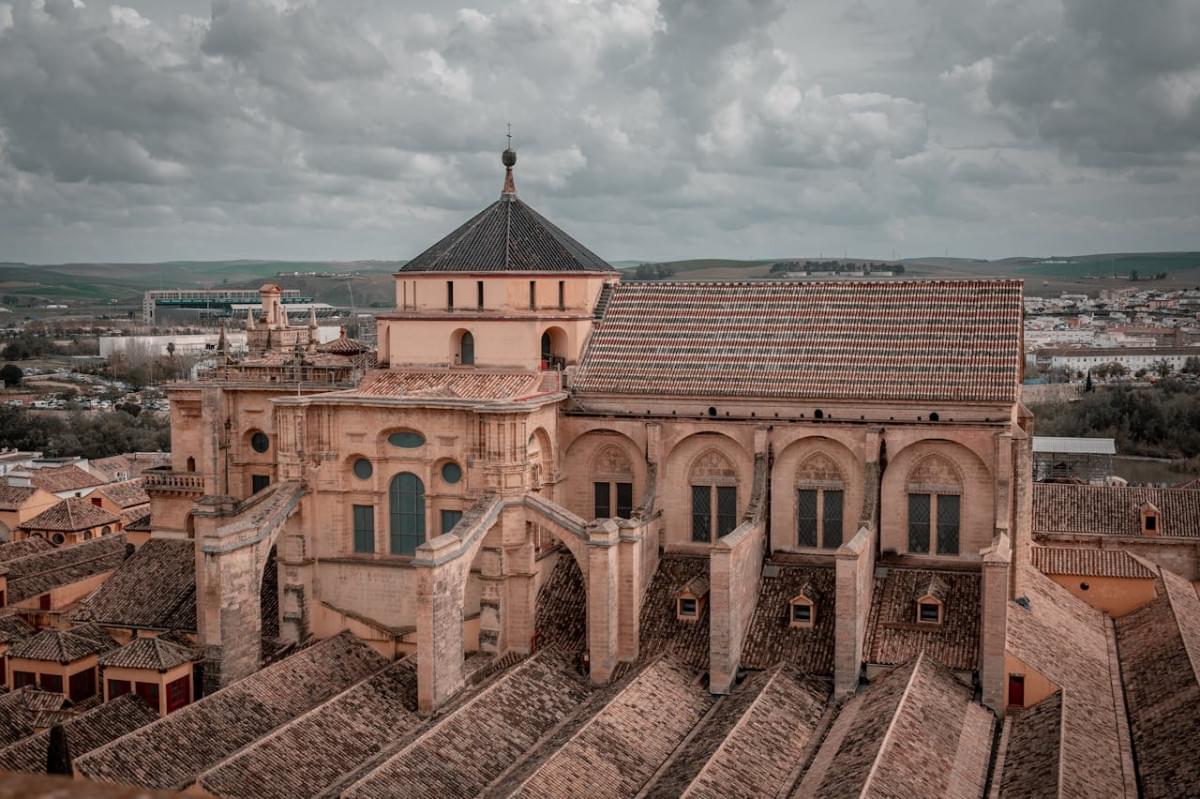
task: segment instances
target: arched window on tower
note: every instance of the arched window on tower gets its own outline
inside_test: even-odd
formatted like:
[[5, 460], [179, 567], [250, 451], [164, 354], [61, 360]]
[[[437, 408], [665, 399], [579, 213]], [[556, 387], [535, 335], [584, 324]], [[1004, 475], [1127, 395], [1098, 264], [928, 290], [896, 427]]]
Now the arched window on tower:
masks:
[[390, 553], [396, 555], [414, 555], [417, 547], [425, 541], [425, 495], [423, 483], [416, 475], [404, 471], [392, 478], [389, 487], [389, 513]]
[[722, 454], [714, 449], [703, 453], [693, 464], [689, 476], [692, 516], [692, 541], [700, 543], [709, 543], [731, 532], [737, 525], [737, 475], [733, 464]]
[[468, 331], [464, 331], [461, 335], [459, 342], [458, 363], [462, 365], [475, 365], [475, 352], [473, 335]]
[[797, 547], [837, 548], [842, 544], [843, 528], [844, 484], [841, 472], [834, 461], [825, 453], [817, 452], [806, 459], [797, 471]]
[[622, 448], [612, 443], [599, 449], [593, 464], [593, 478], [594, 518], [631, 518], [633, 509], [633, 471], [630, 458]]

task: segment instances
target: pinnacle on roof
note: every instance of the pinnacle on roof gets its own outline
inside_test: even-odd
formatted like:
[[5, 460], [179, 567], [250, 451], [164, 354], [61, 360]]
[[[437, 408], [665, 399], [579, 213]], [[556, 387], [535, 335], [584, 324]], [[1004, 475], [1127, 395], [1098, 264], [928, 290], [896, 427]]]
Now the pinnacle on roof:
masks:
[[501, 197], [447, 236], [408, 262], [399, 272], [457, 272], [468, 273], [491, 272], [610, 273], [616, 271], [613, 267], [546, 219], [517, 197], [512, 171], [517, 153], [509, 147], [501, 154], [506, 173]]

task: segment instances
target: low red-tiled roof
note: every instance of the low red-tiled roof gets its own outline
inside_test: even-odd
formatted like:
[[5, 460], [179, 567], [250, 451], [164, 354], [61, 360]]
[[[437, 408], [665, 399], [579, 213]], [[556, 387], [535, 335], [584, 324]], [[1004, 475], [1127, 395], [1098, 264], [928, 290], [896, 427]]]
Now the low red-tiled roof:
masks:
[[125, 558], [127, 541], [124, 533], [99, 537], [77, 544], [53, 548], [10, 561], [4, 565], [9, 569], [7, 577], [9, 603], [16, 603], [48, 592], [55, 588], [75, 583], [117, 569]]
[[1088, 548], [1033, 546], [1032, 551], [1032, 564], [1047, 575], [1062, 575], [1150, 579], [1156, 574], [1124, 550], [1099, 550]]
[[[977, 665], [979, 637], [980, 577], [979, 573], [890, 568], [884, 577], [876, 578], [869, 619], [864, 658], [869, 663], [891, 665], [905, 662], [924, 651], [946, 667], [957, 670], [974, 670]], [[916, 622], [917, 601], [930, 591], [932, 585], [943, 605], [943, 620], [941, 624], [920, 624]]]
[[[68, 720], [63, 724], [72, 757], [77, 757], [157, 719], [157, 710], [151, 708], [134, 693], [123, 695]], [[0, 750], [0, 768], [7, 771], [44, 772], [46, 768], [50, 734], [48, 730], [18, 742]]]
[[92, 624], [82, 628], [76, 628], [69, 630], [45, 629], [28, 638], [13, 645], [7, 653], [8, 657], [59, 663], [70, 663], [93, 654], [99, 654], [115, 648], [117, 643]]
[[51, 493], [56, 493], [102, 485], [104, 481], [72, 463], [63, 466], [34, 469], [30, 471], [30, 481], [34, 486], [42, 488]]
[[36, 493], [38, 487], [32, 486], [15, 486], [0, 482], [0, 511], [13, 511], [18, 509]]
[[164, 671], [192, 661], [195, 655], [191, 649], [172, 642], [150, 637], [139, 637], [120, 648], [108, 652], [100, 658], [100, 666]]
[[53, 544], [38, 536], [34, 536], [20, 541], [11, 541], [0, 545], [0, 563], [17, 559], [54, 549]]
[[149, 498], [144, 489], [142, 478], [134, 478], [125, 481], [107, 484], [97, 489], [96, 493], [101, 493], [119, 507], [124, 509], [149, 503]]
[[1200, 492], [1194, 489], [1035, 483], [1033, 487], [1033, 529], [1035, 533], [1090, 534], [1141, 536], [1141, 508], [1144, 503], [1150, 503], [1161, 512], [1157, 535], [1175, 537], [1200, 537]]
[[541, 374], [529, 372], [484, 372], [469, 370], [397, 370], [378, 370], [368, 375], [354, 394], [369, 397], [428, 398], [501, 400], [521, 397], [540, 392], [542, 384]]
[[21, 529], [37, 531], [78, 532], [105, 525], [111, 525], [120, 521], [119, 517], [91, 503], [90, 499], [78, 497], [69, 497], [18, 526]]
[[887, 281], [714, 283], [619, 283], [581, 361], [574, 385], [578, 393], [822, 399], [1013, 402], [1017, 396], [1021, 363], [1022, 285], [1014, 280], [967, 280], [959, 281]]

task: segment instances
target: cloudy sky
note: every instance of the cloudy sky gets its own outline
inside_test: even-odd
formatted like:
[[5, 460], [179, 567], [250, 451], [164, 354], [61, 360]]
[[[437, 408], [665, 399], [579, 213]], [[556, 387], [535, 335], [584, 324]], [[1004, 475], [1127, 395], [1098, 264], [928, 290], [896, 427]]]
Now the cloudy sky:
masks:
[[36, 262], [237, 258], [401, 259], [412, 256], [498, 195], [506, 123], [512, 123], [520, 196], [609, 260], [716, 257], [951, 255], [985, 257], [1122, 250], [1200, 249], [1200, 1], [1186, 0], [485, 0], [461, 6], [429, 0], [0, 0], [0, 260]]

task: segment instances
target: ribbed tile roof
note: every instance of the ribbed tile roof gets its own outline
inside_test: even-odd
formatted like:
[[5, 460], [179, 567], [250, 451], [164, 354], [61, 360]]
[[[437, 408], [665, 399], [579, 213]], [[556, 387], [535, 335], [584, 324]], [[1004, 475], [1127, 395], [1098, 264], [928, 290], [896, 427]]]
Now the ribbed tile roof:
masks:
[[151, 538], [120, 566], [93, 595], [86, 599], [74, 618], [116, 627], [196, 630], [195, 541]]
[[573, 384], [577, 393], [816, 399], [1013, 402], [1017, 396], [1021, 362], [1022, 284], [1012, 280], [967, 280], [959, 281], [881, 281], [709, 283], [619, 283], [590, 343]]
[[100, 665], [110, 667], [164, 671], [194, 660], [194, 654], [192, 650], [178, 644], [156, 638], [144, 637], [134, 639], [129, 643], [100, 657]]
[[543, 375], [530, 372], [486, 372], [471, 370], [438, 370], [396, 369], [371, 372], [353, 393], [365, 397], [426, 398], [497, 400], [515, 399], [540, 393], [544, 390]]
[[[64, 726], [71, 756], [77, 757], [159, 718], [156, 709], [152, 709], [135, 694], [129, 693], [102, 704], [65, 722]], [[0, 768], [7, 771], [42, 772], [46, 770], [49, 741], [49, 730], [29, 737], [0, 750]]]
[[[951, 670], [974, 670], [977, 664], [979, 638], [980, 578], [979, 573], [889, 568], [885, 577], [877, 577], [873, 594], [864, 659], [869, 663], [892, 665], [902, 663], [923, 652]], [[917, 601], [930, 591], [931, 585], [941, 585], [933, 591], [942, 591], [943, 621], [940, 625], [916, 624]]]
[[444, 238], [414, 258], [401, 268], [400, 272], [614, 272], [614, 268], [515, 196], [505, 196], [489, 206]]
[[18, 526], [23, 529], [42, 531], [71, 532], [83, 531], [104, 525], [113, 525], [120, 521], [119, 517], [91, 503], [90, 499], [78, 497], [72, 497], [65, 499]]
[[1035, 483], [1033, 487], [1033, 530], [1037, 533], [1096, 534], [1141, 536], [1141, 507], [1145, 502], [1154, 505], [1161, 513], [1158, 536], [1200, 538], [1200, 491], [1194, 489]]
[[13, 511], [18, 509], [36, 493], [37, 488], [32, 486], [25, 487], [9, 485], [5, 483], [0, 483], [0, 511]]
[[28, 638], [13, 645], [7, 653], [8, 657], [59, 663], [70, 663], [93, 654], [99, 654], [115, 648], [117, 644], [99, 629], [76, 628], [71, 630], [45, 629]]
[[30, 471], [30, 479], [32, 484], [49, 492], [54, 493], [102, 485], [105, 481], [93, 475], [76, 465], [69, 464], [64, 466], [38, 468]]
[[8, 602], [14, 603], [49, 592], [55, 588], [72, 584], [102, 573], [115, 570], [125, 560], [127, 538], [123, 533], [96, 538], [79, 544], [60, 547], [13, 560], [5, 564], [8, 569]]
[[1156, 574], [1124, 550], [1098, 550], [1089, 548], [1033, 546], [1032, 551], [1032, 564], [1047, 575], [1061, 575], [1153, 579]]
[[121, 508], [128, 508], [149, 503], [149, 498], [144, 489], [143, 480], [139, 477], [119, 482], [106, 484], [96, 491], [105, 495], [108, 499]]

